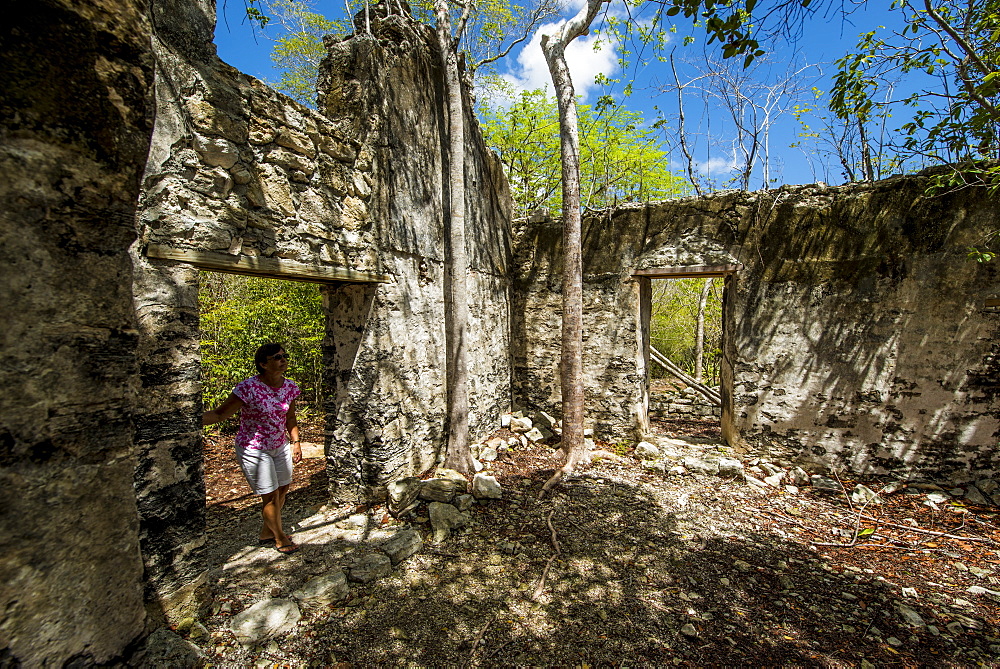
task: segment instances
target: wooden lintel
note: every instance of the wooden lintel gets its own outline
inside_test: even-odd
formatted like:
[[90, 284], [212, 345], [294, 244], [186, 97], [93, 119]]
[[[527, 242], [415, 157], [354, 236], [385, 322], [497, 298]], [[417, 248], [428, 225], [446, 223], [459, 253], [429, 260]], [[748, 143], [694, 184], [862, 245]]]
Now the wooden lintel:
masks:
[[266, 258], [242, 255], [238, 256], [217, 252], [175, 248], [157, 244], [149, 244], [146, 253], [149, 258], [185, 262], [201, 269], [220, 272], [316, 283], [354, 282], [359, 283], [383, 283], [392, 281], [389, 275], [358, 271], [345, 268], [310, 264], [279, 258]]
[[1000, 307], [1000, 298], [989, 298], [985, 300], [985, 307]]
[[649, 268], [634, 271], [632, 276], [655, 278], [700, 278], [723, 277], [743, 269], [743, 264], [731, 264], [727, 265], [661, 267]]

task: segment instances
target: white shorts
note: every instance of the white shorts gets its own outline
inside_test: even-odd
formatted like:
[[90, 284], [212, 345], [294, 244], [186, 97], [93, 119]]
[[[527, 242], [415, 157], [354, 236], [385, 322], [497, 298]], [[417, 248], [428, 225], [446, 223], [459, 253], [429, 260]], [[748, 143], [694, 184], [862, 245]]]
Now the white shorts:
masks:
[[276, 491], [279, 487], [291, 484], [293, 463], [290, 447], [287, 443], [279, 448], [266, 450], [262, 449], [246, 449], [236, 448], [237, 459], [247, 481], [254, 493], [258, 495], [263, 495]]

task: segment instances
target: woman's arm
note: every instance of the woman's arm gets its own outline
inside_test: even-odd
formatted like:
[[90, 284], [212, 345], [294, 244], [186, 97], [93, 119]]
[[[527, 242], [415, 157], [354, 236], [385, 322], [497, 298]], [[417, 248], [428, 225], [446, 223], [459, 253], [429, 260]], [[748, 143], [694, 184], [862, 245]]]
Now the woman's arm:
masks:
[[299, 433], [299, 429], [297, 425], [297, 420], [295, 410], [295, 400], [293, 399], [290, 404], [286, 417], [286, 429], [290, 438], [292, 449], [292, 457], [294, 464], [302, 460], [302, 456]]
[[243, 406], [243, 401], [231, 393], [228, 398], [217, 408], [203, 413], [200, 421], [203, 426], [211, 425], [226, 420], [231, 417]]

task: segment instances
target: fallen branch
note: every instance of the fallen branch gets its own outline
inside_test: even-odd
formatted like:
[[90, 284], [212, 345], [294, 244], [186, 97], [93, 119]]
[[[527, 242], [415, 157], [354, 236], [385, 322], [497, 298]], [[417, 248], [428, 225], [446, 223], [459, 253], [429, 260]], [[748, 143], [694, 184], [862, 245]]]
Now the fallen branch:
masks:
[[812, 529], [797, 520], [795, 520], [787, 517], [778, 513], [765, 509], [758, 509], [763, 513], [788, 523], [796, 525], [805, 529]]
[[668, 358], [651, 345], [650, 352], [652, 359], [686, 384], [701, 394], [714, 404], [720, 407], [721, 403], [721, 398], [720, 394], [697, 381], [688, 375], [679, 367]]
[[471, 666], [475, 654], [486, 632], [498, 616], [494, 615], [494, 617], [489, 620], [476, 637], [468, 657], [468, 660], [465, 665], [466, 668]]
[[552, 564], [557, 557], [561, 554], [561, 550], [556, 531], [551, 521], [555, 510], [551, 510], [546, 520], [548, 526], [551, 532], [551, 540], [554, 552], [547, 562], [540, 579], [531, 597], [531, 601], [538, 601], [544, 590], [547, 577]]
[[988, 543], [998, 543], [990, 538], [966, 537], [942, 532], [938, 532], [901, 524], [892, 523], [862, 514], [865, 519], [879, 522], [887, 526], [929, 535], [936, 536], [965, 541]]

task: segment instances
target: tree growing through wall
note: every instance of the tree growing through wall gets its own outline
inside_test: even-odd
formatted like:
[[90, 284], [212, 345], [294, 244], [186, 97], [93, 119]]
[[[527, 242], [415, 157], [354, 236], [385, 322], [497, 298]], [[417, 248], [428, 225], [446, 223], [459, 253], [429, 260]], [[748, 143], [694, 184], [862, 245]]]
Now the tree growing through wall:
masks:
[[[566, 59], [566, 47], [572, 41], [588, 33], [601, 8], [611, 0], [588, 0], [577, 14], [557, 27], [554, 32], [542, 36], [541, 45], [553, 84], [559, 110], [563, 200], [562, 273], [562, 342], [560, 379], [562, 398], [563, 422], [561, 449], [565, 462], [544, 485], [541, 494], [545, 494], [564, 477], [588, 460], [583, 426], [585, 405], [582, 358], [583, 325], [579, 130], [574, 87]], [[755, 35], [761, 30], [789, 31], [796, 25], [794, 14], [809, 10], [812, 0], [786, 0], [773, 3], [759, 22], [754, 18], [756, 0], [716, 3], [710, 0], [669, 0], [655, 3], [665, 17], [682, 13], [702, 24], [709, 35], [709, 43], [717, 41], [723, 44], [723, 58], [744, 55], [744, 67], [764, 54]], [[664, 44], [655, 27], [661, 15], [659, 11], [651, 26], [637, 23], [637, 32], [644, 43]]]
[[[481, 59], [465, 58], [469, 91], [477, 69], [498, 61], [530, 35], [535, 26], [553, 11], [553, 6], [545, 3], [532, 6], [529, 11], [513, 11], [512, 6], [503, 3], [489, 4], [473, 17], [473, 4], [469, 1], [458, 3], [457, 20], [452, 21], [452, 7], [449, 0], [435, 0], [434, 5], [437, 41], [442, 60], [447, 100], [447, 148], [445, 153], [447, 166], [446, 223], [446, 366], [448, 417], [448, 437], [444, 466], [467, 475], [473, 468], [468, 429], [468, 393], [467, 330], [469, 313], [467, 283], [468, 265], [466, 247], [465, 154], [465, 108], [460, 46], [470, 25], [475, 26], [473, 44]], [[512, 39], [507, 32], [516, 30]]]

